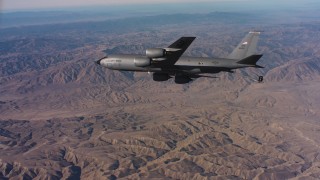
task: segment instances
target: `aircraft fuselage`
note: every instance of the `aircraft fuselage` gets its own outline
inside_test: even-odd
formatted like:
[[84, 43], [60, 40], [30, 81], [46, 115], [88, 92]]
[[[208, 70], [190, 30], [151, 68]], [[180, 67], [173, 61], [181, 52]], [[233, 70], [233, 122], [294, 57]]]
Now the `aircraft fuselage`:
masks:
[[109, 69], [116, 70], [130, 71], [153, 72], [162, 72], [179, 71], [190, 74], [209, 73], [217, 73], [221, 71], [230, 71], [231, 69], [235, 69], [247, 67], [253, 67], [254, 65], [241, 64], [237, 63], [237, 60], [234, 60], [222, 58], [216, 58], [194, 57], [180, 57], [178, 61], [176, 62], [174, 66], [168, 67], [162, 67], [160, 68], [155, 65], [161, 61], [151, 61], [149, 65], [144, 67], [140, 67], [135, 64], [135, 59], [147, 59], [147, 56], [137, 55], [112, 55], [101, 59], [100, 64], [101, 65]]

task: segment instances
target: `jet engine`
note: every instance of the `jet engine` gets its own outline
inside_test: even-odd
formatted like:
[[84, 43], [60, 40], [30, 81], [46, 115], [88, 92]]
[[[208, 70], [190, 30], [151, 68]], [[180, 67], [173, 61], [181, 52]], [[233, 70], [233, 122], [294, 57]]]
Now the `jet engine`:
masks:
[[170, 79], [171, 78], [168, 74], [164, 73], [153, 73], [153, 80], [156, 81], [166, 81]]
[[145, 67], [150, 65], [151, 61], [149, 58], [145, 57], [135, 57], [134, 60], [134, 65], [138, 67]]
[[150, 58], [160, 58], [165, 56], [166, 55], [166, 51], [165, 49], [157, 48], [149, 48], [151, 49], [147, 49], [146, 52], [146, 56]]

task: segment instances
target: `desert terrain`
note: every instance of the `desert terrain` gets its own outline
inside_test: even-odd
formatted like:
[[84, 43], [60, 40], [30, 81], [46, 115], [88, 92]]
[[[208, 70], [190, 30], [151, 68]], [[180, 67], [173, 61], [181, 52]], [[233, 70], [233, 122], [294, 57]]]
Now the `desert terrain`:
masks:
[[[0, 179], [259, 179], [320, 179], [320, 44], [320, 23], [295, 21], [263, 24], [260, 20], [248, 15], [211, 13], [192, 17], [188, 14], [152, 16], [115, 21], [111, 20], [99, 22], [80, 22], [63, 24], [14, 27], [0, 29], [0, 175]], [[152, 76], [146, 73], [111, 71], [95, 64], [94, 61], [108, 54], [117, 53], [143, 53], [146, 47], [165, 47], [183, 35], [192, 35], [198, 37], [184, 55], [224, 57], [231, 51], [251, 28], [260, 28], [264, 30], [260, 39], [258, 51], [265, 55], [259, 62], [265, 69], [253, 69], [237, 70], [233, 73], [215, 73], [213, 78], [199, 78], [188, 84], [182, 85], [174, 84], [173, 80], [161, 83], [152, 81]], [[257, 75], [264, 75], [265, 79], [263, 83], [256, 83]]]

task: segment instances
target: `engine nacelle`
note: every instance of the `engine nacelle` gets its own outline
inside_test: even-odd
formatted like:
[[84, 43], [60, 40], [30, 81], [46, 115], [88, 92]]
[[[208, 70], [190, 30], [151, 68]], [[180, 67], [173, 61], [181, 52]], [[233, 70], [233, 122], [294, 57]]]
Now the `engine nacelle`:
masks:
[[165, 57], [166, 53], [166, 50], [165, 49], [157, 48], [149, 48], [151, 49], [147, 49], [146, 52], [146, 56], [150, 58], [158, 58]]
[[150, 65], [151, 64], [151, 60], [149, 58], [145, 57], [135, 57], [134, 60], [134, 65], [138, 67], [145, 67]]
[[171, 78], [168, 74], [164, 73], [153, 73], [153, 80], [156, 81], [166, 81], [170, 79]]

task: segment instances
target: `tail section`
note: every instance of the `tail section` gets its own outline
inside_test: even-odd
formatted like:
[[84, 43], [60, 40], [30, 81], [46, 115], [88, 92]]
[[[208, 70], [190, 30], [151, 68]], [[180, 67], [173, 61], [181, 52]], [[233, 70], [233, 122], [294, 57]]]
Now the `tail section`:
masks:
[[238, 64], [242, 64], [258, 68], [263, 68], [263, 67], [256, 64], [257, 62], [263, 55], [259, 54], [261, 55], [252, 55], [245, 58], [237, 62]]
[[258, 32], [252, 31], [248, 33], [238, 46], [234, 49], [232, 53], [228, 55], [227, 59], [237, 59], [241, 60], [245, 58], [255, 54], [256, 53], [256, 49], [260, 32]]

